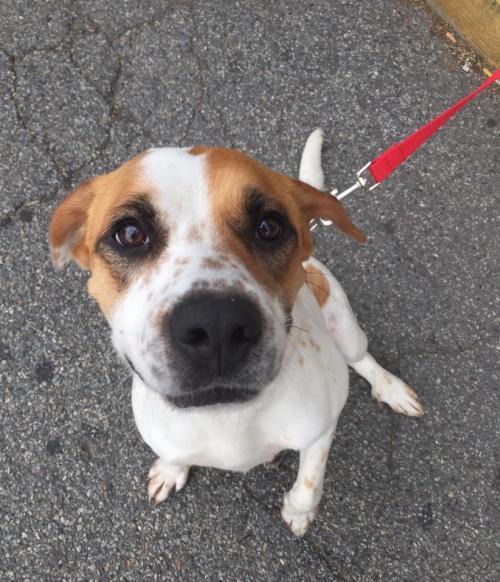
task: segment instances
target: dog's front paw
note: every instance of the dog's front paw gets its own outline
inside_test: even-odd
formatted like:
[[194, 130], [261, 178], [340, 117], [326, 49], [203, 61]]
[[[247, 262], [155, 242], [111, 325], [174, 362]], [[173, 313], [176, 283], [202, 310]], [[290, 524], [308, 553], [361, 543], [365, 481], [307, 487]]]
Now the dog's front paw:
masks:
[[422, 416], [424, 413], [424, 409], [416, 392], [401, 380], [392, 374], [384, 370], [384, 372], [372, 387], [372, 397], [380, 402], [388, 404], [395, 412], [409, 416]]
[[165, 464], [158, 458], [153, 464], [149, 472], [147, 485], [149, 500], [154, 502], [157, 505], [166, 499], [173, 490], [176, 492], [180, 491], [186, 483], [189, 472], [189, 466], [183, 465], [177, 465]]
[[288, 492], [284, 497], [283, 505], [281, 509], [281, 515], [283, 519], [289, 526], [296, 536], [301, 537], [306, 533], [310, 525], [318, 513], [318, 505], [308, 510], [299, 510], [293, 507]]

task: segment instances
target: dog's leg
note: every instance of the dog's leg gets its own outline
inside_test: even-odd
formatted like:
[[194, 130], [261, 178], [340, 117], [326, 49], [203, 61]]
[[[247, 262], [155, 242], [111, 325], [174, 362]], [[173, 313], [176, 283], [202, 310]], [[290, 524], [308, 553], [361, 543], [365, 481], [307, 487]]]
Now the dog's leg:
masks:
[[423, 407], [416, 392], [408, 385], [378, 364], [371, 354], [367, 352], [358, 362], [349, 362], [349, 365], [359, 374], [369, 382], [372, 388], [371, 393], [373, 398], [380, 402], [386, 403], [396, 412], [409, 416], [421, 416], [425, 413]]
[[291, 490], [285, 495], [281, 513], [283, 519], [290, 527], [295, 535], [302, 537], [317, 514], [323, 491], [323, 483], [327, 459], [335, 428], [333, 428], [322, 436], [308, 448], [300, 451], [300, 462], [297, 478]]
[[396, 412], [410, 416], [420, 416], [424, 414], [424, 410], [415, 391], [401, 380], [379, 365], [373, 357], [367, 352], [367, 337], [360, 327], [349, 303], [347, 296], [336, 279], [324, 265], [315, 259], [309, 259], [305, 264], [307, 275], [307, 282], [321, 306], [327, 328], [334, 338], [341, 352], [350, 366], [359, 374], [369, 382], [372, 388], [372, 395], [374, 399], [387, 404]]
[[188, 476], [190, 467], [186, 465], [175, 465], [162, 463], [161, 459], [157, 459], [153, 464], [149, 472], [148, 479], [148, 494], [150, 501], [157, 505], [166, 499], [173, 490], [176, 492], [180, 491], [186, 483]]

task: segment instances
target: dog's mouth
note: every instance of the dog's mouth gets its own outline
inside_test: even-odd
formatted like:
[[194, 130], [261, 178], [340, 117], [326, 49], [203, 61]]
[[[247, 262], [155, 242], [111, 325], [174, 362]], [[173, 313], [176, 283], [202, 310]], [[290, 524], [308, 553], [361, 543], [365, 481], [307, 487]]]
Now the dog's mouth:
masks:
[[194, 391], [178, 395], [165, 395], [166, 400], [170, 403], [179, 408], [198, 407], [208, 406], [220, 404], [239, 403], [247, 402], [258, 395], [259, 391], [247, 388], [235, 387], [214, 386], [206, 389]]

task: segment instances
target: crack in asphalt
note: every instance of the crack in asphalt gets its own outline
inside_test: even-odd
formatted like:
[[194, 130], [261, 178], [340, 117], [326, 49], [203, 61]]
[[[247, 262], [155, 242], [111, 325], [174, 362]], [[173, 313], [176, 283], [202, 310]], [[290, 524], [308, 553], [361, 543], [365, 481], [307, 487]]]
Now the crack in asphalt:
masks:
[[[115, 125], [120, 113], [119, 93], [122, 74], [125, 60], [125, 56], [118, 46], [123, 38], [133, 32], [141, 30], [147, 27], [153, 27], [166, 17], [171, 9], [169, 8], [123, 29], [119, 34], [114, 35], [105, 31], [97, 22], [89, 18], [95, 30], [81, 33], [78, 26], [78, 1], [74, 0], [70, 7], [70, 18], [67, 28], [67, 36], [58, 43], [40, 49], [34, 48], [23, 52], [18, 56], [5, 48], [0, 47], [0, 51], [7, 57], [10, 63], [11, 82], [10, 97], [13, 104], [18, 125], [21, 129], [27, 131], [32, 141], [37, 144], [43, 146], [47, 158], [62, 183], [49, 192], [34, 200], [22, 201], [0, 216], [0, 227], [9, 226], [22, 210], [42, 205], [52, 201], [63, 191], [69, 188], [75, 179], [86, 166], [98, 160], [103, 160], [113, 140]], [[67, 56], [71, 64], [85, 80], [95, 88], [108, 107], [109, 121], [103, 141], [95, 150], [93, 154], [72, 171], [68, 171], [53, 153], [52, 146], [47, 136], [43, 135], [29, 125], [23, 116], [21, 101], [18, 94], [18, 77], [17, 64], [18, 58], [24, 58], [37, 52], [54, 53], [61, 52]], [[110, 48], [116, 54], [117, 64], [115, 72], [110, 82], [108, 90], [104, 92], [89, 78], [75, 60], [74, 55], [75, 34], [82, 34], [90, 36], [102, 35]], [[184, 133], [188, 131], [203, 97], [194, 106]], [[200, 87], [204, 86], [203, 80], [200, 76]], [[199, 62], [200, 74], [203, 65]]]
[[[36, 52], [54, 53], [61, 52], [67, 56], [72, 66], [85, 80], [95, 88], [108, 107], [109, 121], [103, 141], [85, 161], [72, 171], [67, 170], [54, 154], [49, 138], [30, 126], [23, 115], [22, 104], [18, 92], [18, 82], [19, 76], [17, 66], [18, 56], [1, 46], [0, 51], [9, 59], [11, 79], [10, 97], [14, 108], [18, 126], [29, 134], [31, 141], [42, 146], [49, 161], [61, 183], [49, 192], [34, 200], [22, 201], [0, 216], [0, 228], [9, 225], [24, 209], [39, 206], [52, 201], [63, 191], [69, 188], [75, 179], [86, 166], [98, 160], [103, 160], [113, 140], [115, 125], [120, 113], [119, 91], [126, 56], [119, 48], [120, 41], [132, 32], [155, 26], [170, 12], [170, 8], [125, 28], [118, 34], [114, 35], [105, 31], [98, 23], [90, 19], [94, 30], [82, 34], [90, 36], [102, 35], [110, 48], [116, 55], [117, 65], [107, 91], [103, 92], [85, 73], [75, 60], [74, 49], [75, 35], [79, 33], [78, 26], [77, 2], [75, 0], [70, 7], [71, 15], [67, 29], [67, 36], [58, 43], [39, 49], [33, 49], [22, 52], [19, 58], [24, 58]], [[229, 144], [231, 141], [226, 121], [221, 109], [215, 106], [203, 73], [208, 66], [203, 60], [196, 44], [197, 27], [194, 2], [188, 4], [191, 12], [193, 32], [190, 38], [190, 50], [195, 60], [198, 71], [197, 82], [200, 88], [200, 95], [193, 105], [187, 120], [182, 139], [186, 140], [200, 106], [205, 98], [219, 117], [224, 136]]]
[[36, 131], [29, 126], [22, 114], [22, 108], [18, 94], [18, 80], [17, 61], [16, 56], [3, 48], [0, 49], [10, 61], [11, 86], [10, 91], [10, 97], [13, 104], [18, 125], [22, 129], [28, 132], [34, 142], [44, 146], [49, 161], [52, 165], [59, 177], [64, 181], [67, 179], [67, 174], [62, 165], [55, 157], [47, 140], [40, 139]]
[[196, 13], [195, 0], [189, 0], [188, 5], [190, 13], [193, 30], [189, 40], [190, 44], [190, 51], [194, 58], [198, 69], [198, 76], [197, 81], [201, 89], [200, 97], [197, 103], [193, 107], [191, 115], [184, 134], [185, 139], [194, 121], [198, 107], [202, 103], [204, 98], [216, 114], [219, 119], [224, 141], [227, 147], [233, 147], [233, 142], [229, 131], [227, 122], [223, 110], [218, 106], [211, 93], [208, 82], [206, 80], [204, 70], [214, 73], [211, 68], [209, 62], [203, 59], [202, 54], [198, 47], [198, 41], [199, 34], [198, 19]]

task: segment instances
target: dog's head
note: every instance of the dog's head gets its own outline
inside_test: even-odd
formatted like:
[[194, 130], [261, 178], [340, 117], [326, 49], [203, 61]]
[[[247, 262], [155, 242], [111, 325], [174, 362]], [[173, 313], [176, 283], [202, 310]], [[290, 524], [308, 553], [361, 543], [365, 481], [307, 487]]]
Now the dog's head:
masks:
[[302, 264], [312, 253], [313, 245], [309, 229], [309, 220], [319, 217], [330, 219], [345, 233], [362, 242], [364, 238], [335, 198], [298, 181], [272, 171], [240, 152], [221, 148], [163, 148], [146, 151], [114, 171], [82, 184], [59, 205], [53, 216], [50, 231], [53, 261], [60, 268], [72, 259], [92, 272], [87, 287], [111, 325], [114, 345], [147, 386], [161, 394], [177, 407], [244, 401], [254, 397], [277, 376], [281, 366], [291, 323], [291, 312], [299, 290], [306, 279]]

